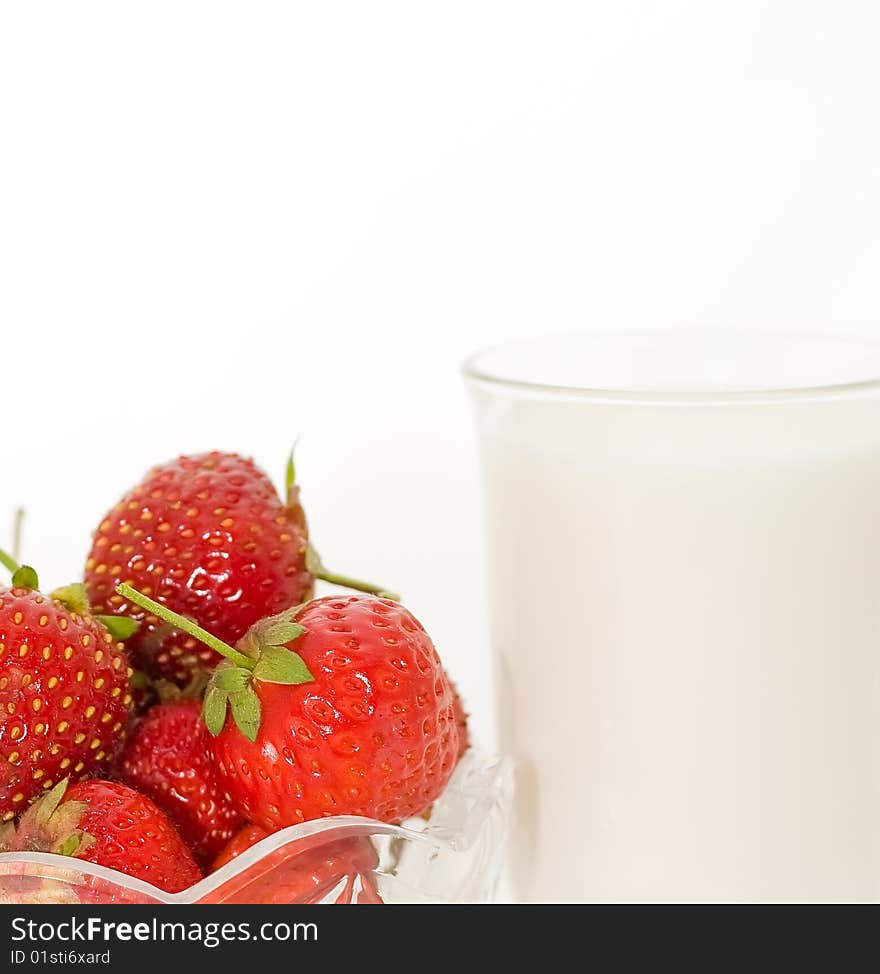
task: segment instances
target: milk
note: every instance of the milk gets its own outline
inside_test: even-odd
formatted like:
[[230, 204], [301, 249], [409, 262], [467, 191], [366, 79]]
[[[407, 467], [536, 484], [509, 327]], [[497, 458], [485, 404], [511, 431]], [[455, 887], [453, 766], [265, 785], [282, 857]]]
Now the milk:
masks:
[[518, 794], [509, 861], [514, 897], [528, 901], [875, 900], [878, 895], [880, 811], [880, 403], [876, 391], [694, 402], [610, 400], [473, 384], [484, 474], [490, 599], [501, 747], [518, 761]]

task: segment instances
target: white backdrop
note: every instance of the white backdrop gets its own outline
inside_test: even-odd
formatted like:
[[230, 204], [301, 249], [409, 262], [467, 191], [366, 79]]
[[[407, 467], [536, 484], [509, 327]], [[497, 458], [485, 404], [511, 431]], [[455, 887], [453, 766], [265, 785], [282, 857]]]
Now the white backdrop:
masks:
[[481, 739], [492, 742], [475, 458], [458, 362], [474, 346], [516, 336], [583, 328], [677, 325], [838, 328], [880, 333], [880, 242], [879, 9], [875, 3], [792, 0], [623, 2], [265, 3], [17, 3], [0, 1], [0, 312], [4, 424], [0, 433], [0, 513], [27, 504], [26, 553], [52, 583], [80, 573], [90, 531], [105, 508], [156, 459], [213, 447], [248, 451], [279, 476], [292, 438], [302, 435], [299, 464], [316, 540], [329, 563], [401, 588], [466, 692]]

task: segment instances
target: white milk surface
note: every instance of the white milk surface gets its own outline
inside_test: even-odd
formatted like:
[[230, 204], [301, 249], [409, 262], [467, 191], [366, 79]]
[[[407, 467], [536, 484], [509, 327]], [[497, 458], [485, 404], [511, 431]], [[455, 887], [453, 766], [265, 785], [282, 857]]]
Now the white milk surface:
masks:
[[875, 399], [697, 406], [569, 403], [475, 392], [483, 448], [492, 618], [502, 747], [518, 760], [518, 798], [510, 855], [513, 896], [526, 901], [874, 900], [878, 894], [878, 833], [880, 829], [880, 407]]

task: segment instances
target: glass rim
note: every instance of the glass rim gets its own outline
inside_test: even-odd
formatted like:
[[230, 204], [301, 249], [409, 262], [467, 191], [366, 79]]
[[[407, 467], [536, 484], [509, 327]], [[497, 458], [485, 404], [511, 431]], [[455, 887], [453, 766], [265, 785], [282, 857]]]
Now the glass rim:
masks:
[[487, 345], [472, 352], [461, 362], [461, 371], [466, 381], [476, 386], [506, 390], [512, 394], [556, 400], [641, 405], [694, 405], [805, 402], [867, 396], [880, 393], [880, 364], [875, 375], [851, 380], [828, 382], [791, 383], [761, 388], [746, 386], [703, 390], [685, 388], [653, 389], [649, 387], [559, 383], [506, 376], [482, 363], [494, 353], [570, 340], [620, 341], [659, 340], [680, 342], [714, 340], [778, 340], [823, 343], [829, 346], [859, 348], [875, 355], [880, 362], [880, 341], [857, 333], [835, 334], [805, 331], [758, 331], [699, 329], [676, 329], [572, 332], [518, 339]]

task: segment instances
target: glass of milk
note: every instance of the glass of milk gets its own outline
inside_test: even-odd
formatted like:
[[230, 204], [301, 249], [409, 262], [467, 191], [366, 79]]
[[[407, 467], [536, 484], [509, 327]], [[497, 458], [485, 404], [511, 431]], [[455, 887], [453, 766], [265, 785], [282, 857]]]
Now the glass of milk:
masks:
[[490, 605], [501, 747], [517, 760], [516, 818], [509, 855], [514, 897], [526, 901], [871, 901], [880, 893], [880, 345], [830, 337], [687, 334], [565, 337], [504, 346], [475, 354], [464, 366], [478, 426], [485, 489]]

